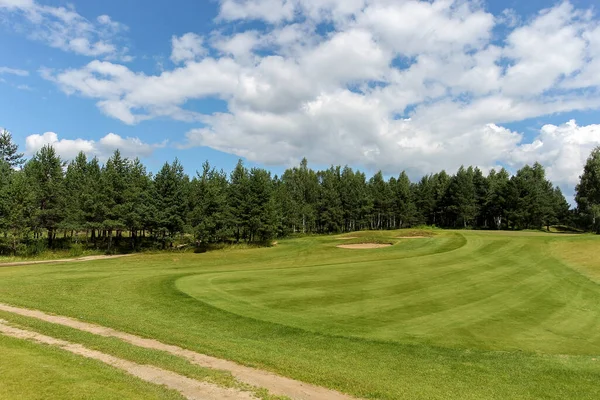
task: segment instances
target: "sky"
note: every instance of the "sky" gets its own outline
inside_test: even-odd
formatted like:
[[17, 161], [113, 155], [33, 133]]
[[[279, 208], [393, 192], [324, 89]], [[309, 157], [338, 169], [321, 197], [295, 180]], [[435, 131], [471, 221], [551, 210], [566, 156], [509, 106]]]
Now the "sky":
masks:
[[372, 173], [381, 169], [388, 177], [406, 170], [413, 179], [444, 169], [452, 174], [461, 165], [477, 165], [485, 171], [503, 166], [512, 171], [537, 161], [546, 166], [548, 177], [571, 198], [589, 152], [600, 143], [600, 12], [595, 0], [546, 1], [490, 0], [158, 0], [64, 1], [60, 0], [0, 0], [0, 126], [10, 130], [19, 146], [29, 157], [46, 144], [52, 144], [66, 161], [81, 151], [104, 160], [117, 148], [127, 157], [140, 157], [152, 172], [177, 157], [191, 175], [206, 161], [229, 172], [240, 157], [250, 166], [261, 166], [278, 173], [307, 157], [311, 166], [349, 165]]

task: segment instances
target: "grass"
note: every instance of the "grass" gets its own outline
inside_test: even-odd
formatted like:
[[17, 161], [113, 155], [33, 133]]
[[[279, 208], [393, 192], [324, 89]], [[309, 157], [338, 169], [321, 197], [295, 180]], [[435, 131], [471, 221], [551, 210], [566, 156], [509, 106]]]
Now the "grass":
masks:
[[97, 361], [88, 359], [51, 347], [11, 338], [0, 335], [0, 398], [5, 399], [108, 399], [159, 399], [182, 400], [183, 396], [158, 386], [149, 384]]
[[[183, 253], [132, 256], [126, 259], [71, 264], [0, 268], [0, 301], [62, 314], [160, 340], [367, 398], [455, 399], [594, 399], [600, 397], [600, 287], [593, 279], [600, 276], [600, 264], [593, 256], [600, 239], [590, 235], [573, 236], [532, 232], [452, 232], [435, 230], [423, 233], [424, 239], [396, 239], [403, 236], [418, 236], [419, 231], [370, 232], [350, 235], [360, 238], [342, 241], [336, 236], [299, 238], [280, 241], [276, 247], [259, 249], [233, 249], [199, 254]], [[367, 242], [395, 244], [387, 248], [372, 250], [346, 250], [335, 247], [339, 244]], [[154, 365], [185, 370], [184, 366], [160, 357]], [[123, 353], [117, 344], [106, 342], [102, 348]], [[37, 326], [42, 332], [52, 328]]]
[[40, 333], [45, 335], [83, 345], [88, 348], [123, 359], [143, 365], [151, 365], [166, 369], [187, 377], [197, 380], [216, 384], [222, 387], [234, 388], [253, 392], [257, 398], [267, 400], [277, 400], [282, 398], [270, 395], [265, 391], [239, 382], [228, 372], [198, 366], [183, 359], [161, 351], [152, 350], [129, 344], [116, 338], [104, 337], [85, 332], [79, 330], [26, 317], [6, 312], [0, 311], [0, 319], [8, 322], [11, 326]]

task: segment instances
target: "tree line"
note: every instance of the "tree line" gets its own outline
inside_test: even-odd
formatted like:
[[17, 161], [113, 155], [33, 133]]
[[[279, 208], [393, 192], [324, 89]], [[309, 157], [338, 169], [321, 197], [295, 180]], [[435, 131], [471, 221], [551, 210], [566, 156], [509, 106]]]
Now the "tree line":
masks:
[[[277, 177], [262, 168], [246, 168], [241, 159], [230, 174], [213, 167], [207, 162], [190, 178], [178, 160], [166, 164], [155, 174], [150, 174], [140, 160], [124, 158], [118, 150], [103, 164], [96, 158], [89, 159], [83, 152], [69, 163], [63, 161], [52, 146], [46, 145], [27, 161], [19, 151], [9, 132], [4, 131], [0, 136], [0, 227], [8, 251], [16, 253], [22, 244], [43, 239], [50, 248], [62, 239], [75, 240], [110, 250], [116, 246], [127, 246], [134, 250], [149, 242], [165, 247], [184, 234], [198, 243], [211, 243], [228, 241], [263, 242], [295, 233], [336, 233], [363, 230], [397, 229], [427, 224], [447, 228], [506, 229], [537, 229], [557, 224], [572, 224], [577, 213], [571, 210], [560, 189], [548, 181], [542, 164], [526, 165], [511, 176], [505, 168], [485, 174], [477, 167], [461, 167], [453, 176], [442, 170], [412, 183], [405, 171], [387, 179], [380, 171], [371, 176], [349, 167], [334, 166], [317, 172], [309, 167], [306, 160]], [[578, 197], [579, 210], [600, 216], [600, 182], [587, 183], [584, 179], [581, 187], [594, 186], [596, 206], [583, 206], [585, 201], [591, 204], [590, 197]], [[600, 166], [600, 153], [596, 152], [595, 159]]]

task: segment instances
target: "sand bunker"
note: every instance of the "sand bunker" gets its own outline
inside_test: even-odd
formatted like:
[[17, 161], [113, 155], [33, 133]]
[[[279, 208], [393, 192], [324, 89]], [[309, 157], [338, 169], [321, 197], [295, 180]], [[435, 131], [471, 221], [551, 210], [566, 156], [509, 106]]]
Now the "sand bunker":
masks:
[[349, 249], [375, 249], [389, 247], [392, 245], [390, 244], [383, 244], [367, 243], [363, 243], [361, 244], [340, 245], [339, 244], [338, 248]]

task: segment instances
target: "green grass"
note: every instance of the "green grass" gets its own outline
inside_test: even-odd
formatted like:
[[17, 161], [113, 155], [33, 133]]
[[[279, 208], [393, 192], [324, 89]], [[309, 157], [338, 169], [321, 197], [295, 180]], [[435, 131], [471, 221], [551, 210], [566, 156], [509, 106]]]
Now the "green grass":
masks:
[[[531, 232], [448, 232], [427, 230], [425, 239], [396, 239], [420, 232], [366, 232], [351, 240], [339, 240], [337, 236], [300, 238], [280, 241], [276, 247], [260, 249], [234, 249], [198, 254], [157, 254], [77, 264], [0, 268], [0, 301], [75, 317], [275, 372], [359, 396], [371, 398], [455, 399], [596, 399], [600, 394], [600, 287], [592, 278], [600, 275], [600, 263], [593, 260], [600, 238], [589, 235], [574, 236]], [[372, 250], [340, 250], [336, 245], [367, 241], [395, 244], [387, 248]], [[159, 367], [173, 361], [159, 360]]]
[[0, 319], [6, 321], [12, 326], [31, 331], [37, 332], [45, 335], [83, 345], [88, 348], [123, 359], [143, 365], [150, 365], [169, 370], [196, 380], [208, 382], [224, 387], [234, 388], [253, 392], [259, 398], [266, 400], [275, 400], [280, 398], [269, 394], [264, 390], [238, 382], [229, 372], [201, 367], [190, 363], [184, 359], [165, 352], [148, 349], [129, 344], [116, 338], [105, 337], [96, 335], [60, 325], [46, 322], [6, 312], [0, 310]]
[[88, 359], [48, 346], [33, 343], [0, 335], [0, 399], [76, 399], [141, 399], [165, 399], [180, 400], [184, 398], [175, 392], [145, 382], [95, 360]]

